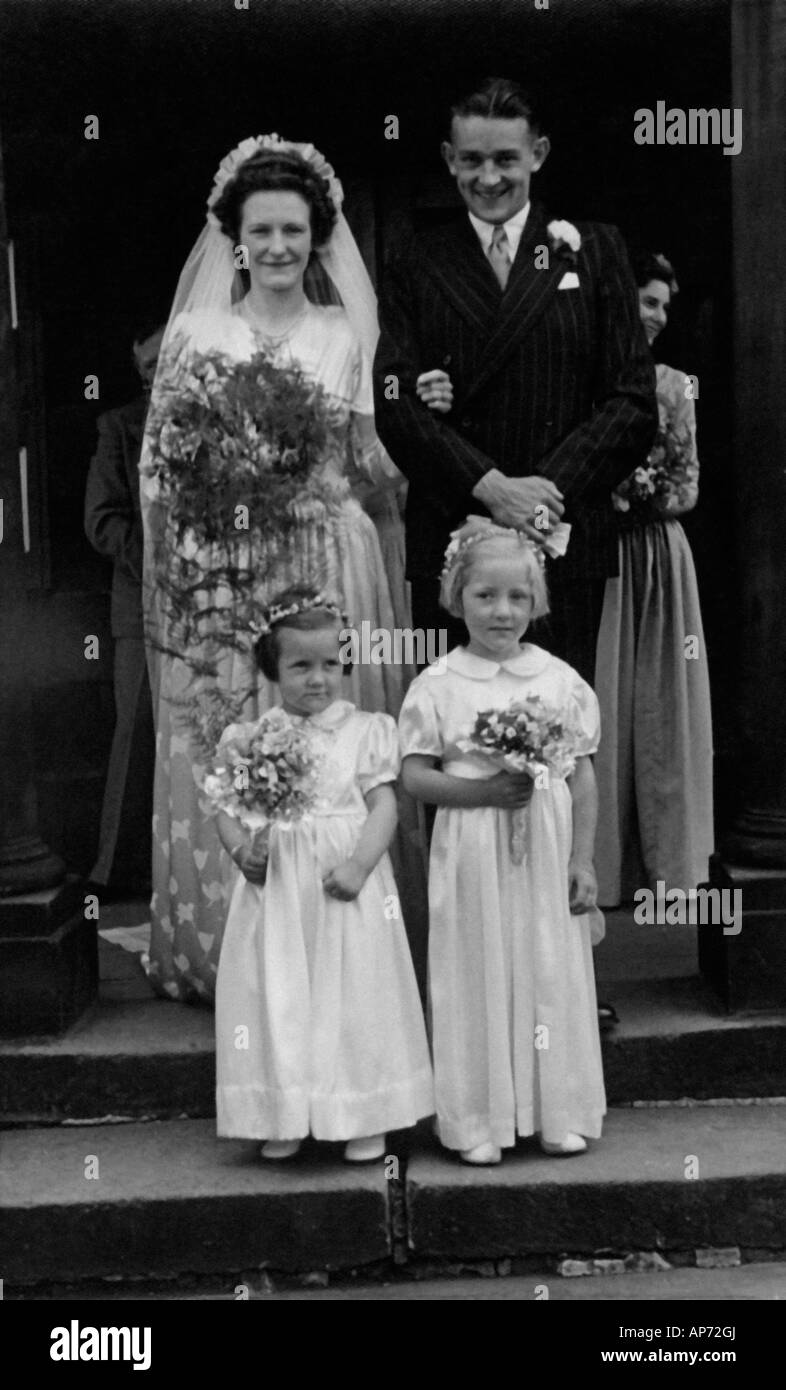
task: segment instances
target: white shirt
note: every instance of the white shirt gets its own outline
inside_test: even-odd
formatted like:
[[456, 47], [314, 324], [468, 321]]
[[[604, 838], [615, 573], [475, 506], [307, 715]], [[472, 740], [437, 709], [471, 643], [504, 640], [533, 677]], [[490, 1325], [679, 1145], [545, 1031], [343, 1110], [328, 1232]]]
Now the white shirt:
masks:
[[[515, 258], [531, 205], [529, 200], [522, 209], [513, 217], [503, 224], [506, 234], [509, 247], [511, 263]], [[488, 255], [491, 245], [495, 224], [483, 221], [469, 211], [469, 219], [479, 238], [484, 254]]]

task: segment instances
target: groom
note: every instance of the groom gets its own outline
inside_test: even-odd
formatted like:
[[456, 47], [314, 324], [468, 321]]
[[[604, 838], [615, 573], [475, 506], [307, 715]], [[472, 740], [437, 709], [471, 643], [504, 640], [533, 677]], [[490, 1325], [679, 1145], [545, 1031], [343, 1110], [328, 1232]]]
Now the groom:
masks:
[[[409, 483], [406, 520], [407, 574], [412, 584], [414, 627], [426, 630], [452, 626], [438, 604], [439, 573], [449, 534], [470, 513], [487, 514], [542, 541], [545, 528], [562, 519], [573, 525], [567, 555], [549, 563], [550, 629], [536, 638], [594, 683], [595, 646], [606, 578], [617, 573], [617, 537], [609, 494], [646, 457], [657, 426], [653, 363], [639, 319], [637, 293], [619, 232], [606, 224], [551, 222], [544, 208], [530, 199], [530, 179], [546, 160], [550, 145], [531, 99], [516, 83], [492, 78], [453, 108], [449, 137], [441, 150], [467, 209], [451, 224], [422, 234], [392, 262], [381, 304], [381, 335], [375, 365], [375, 405], [378, 434]], [[449, 413], [438, 414], [417, 396], [416, 378], [438, 368], [449, 376], [453, 394]]]

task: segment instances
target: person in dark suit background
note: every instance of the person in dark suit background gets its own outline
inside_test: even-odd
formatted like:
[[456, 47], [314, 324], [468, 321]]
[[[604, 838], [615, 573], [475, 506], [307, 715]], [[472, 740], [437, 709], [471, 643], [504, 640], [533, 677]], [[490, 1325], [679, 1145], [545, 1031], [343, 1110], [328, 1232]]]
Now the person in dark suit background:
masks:
[[450, 532], [470, 513], [482, 513], [543, 540], [543, 528], [565, 519], [573, 527], [566, 556], [549, 562], [550, 628], [535, 637], [593, 683], [596, 640], [606, 579], [617, 568], [611, 492], [646, 456], [657, 427], [654, 371], [639, 318], [636, 288], [619, 232], [606, 224], [552, 222], [543, 206], [530, 200], [530, 179], [547, 158], [549, 142], [532, 99], [515, 82], [491, 78], [455, 107], [443, 154], [468, 210], [451, 223], [418, 235], [391, 260], [381, 297], [381, 335], [375, 363], [375, 405], [378, 434], [409, 484], [406, 518], [407, 576], [412, 584], [414, 626], [429, 629], [447, 628], [452, 640], [462, 640], [461, 631], [438, 606], [438, 578]]
[[89, 541], [100, 555], [112, 561], [111, 630], [114, 641], [114, 689], [116, 720], [102, 808], [98, 856], [90, 876], [91, 882], [117, 890], [148, 891], [150, 886], [152, 787], [154, 764], [154, 725], [143, 635], [142, 596], [142, 535], [138, 470], [146, 414], [164, 328], [162, 324], [152, 321], [140, 325], [134, 337], [133, 354], [144, 392], [128, 404], [106, 412], [98, 418], [98, 444], [88, 472], [83, 523]]

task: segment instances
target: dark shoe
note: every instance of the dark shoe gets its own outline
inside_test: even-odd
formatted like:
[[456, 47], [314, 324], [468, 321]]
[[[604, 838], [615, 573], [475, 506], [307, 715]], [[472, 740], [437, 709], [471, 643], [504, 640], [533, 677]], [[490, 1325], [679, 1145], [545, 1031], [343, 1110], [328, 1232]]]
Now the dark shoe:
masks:
[[619, 1022], [619, 1018], [615, 1009], [610, 1003], [598, 1001], [597, 1008], [599, 1028], [601, 1032], [607, 1032], [612, 1030]]

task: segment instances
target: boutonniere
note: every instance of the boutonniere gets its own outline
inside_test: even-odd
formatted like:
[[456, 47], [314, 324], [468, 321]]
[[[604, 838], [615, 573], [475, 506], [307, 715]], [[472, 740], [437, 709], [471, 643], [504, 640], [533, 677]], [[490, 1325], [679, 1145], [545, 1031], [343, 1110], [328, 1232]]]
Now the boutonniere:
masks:
[[577, 254], [582, 244], [581, 235], [576, 227], [568, 221], [562, 220], [552, 220], [547, 226], [547, 232], [553, 253], [563, 262], [570, 265], [576, 265]]

